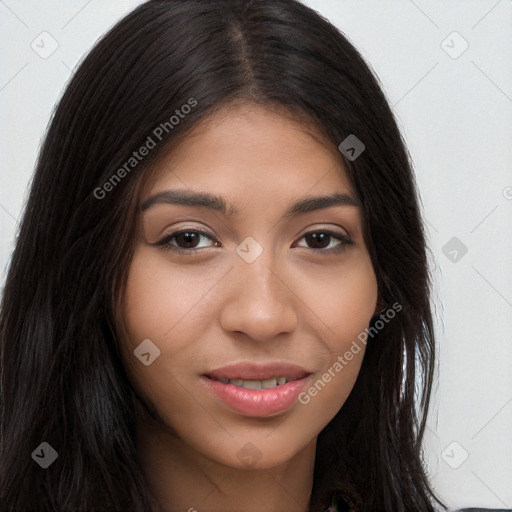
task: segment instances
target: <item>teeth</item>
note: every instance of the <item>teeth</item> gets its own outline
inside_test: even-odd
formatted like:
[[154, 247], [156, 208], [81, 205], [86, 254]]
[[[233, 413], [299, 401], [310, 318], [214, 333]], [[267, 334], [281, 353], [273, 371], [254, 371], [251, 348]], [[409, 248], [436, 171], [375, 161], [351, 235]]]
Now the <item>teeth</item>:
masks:
[[282, 376], [283, 377], [274, 377], [262, 380], [251, 380], [233, 379], [221, 378], [215, 379], [225, 384], [230, 384], [235, 386], [253, 390], [268, 389], [272, 389], [289, 381], [286, 377]]
[[277, 385], [277, 379], [275, 378], [270, 378], [261, 381], [261, 385], [263, 389], [268, 389], [275, 388]]
[[262, 381], [258, 380], [244, 380], [246, 381], [242, 381], [242, 386], [246, 389], [252, 389], [256, 390], [262, 388]]

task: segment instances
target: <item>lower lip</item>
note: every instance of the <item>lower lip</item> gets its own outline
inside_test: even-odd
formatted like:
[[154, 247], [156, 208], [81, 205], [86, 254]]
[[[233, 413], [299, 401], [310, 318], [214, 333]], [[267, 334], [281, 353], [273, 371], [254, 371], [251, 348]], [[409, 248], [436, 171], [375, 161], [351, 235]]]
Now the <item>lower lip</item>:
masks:
[[202, 377], [206, 385], [216, 396], [234, 410], [250, 416], [259, 417], [264, 417], [288, 409], [295, 401], [306, 383], [306, 378], [301, 379], [289, 382], [271, 389], [252, 390], [243, 388], [230, 384], [225, 384], [219, 381], [206, 377]]

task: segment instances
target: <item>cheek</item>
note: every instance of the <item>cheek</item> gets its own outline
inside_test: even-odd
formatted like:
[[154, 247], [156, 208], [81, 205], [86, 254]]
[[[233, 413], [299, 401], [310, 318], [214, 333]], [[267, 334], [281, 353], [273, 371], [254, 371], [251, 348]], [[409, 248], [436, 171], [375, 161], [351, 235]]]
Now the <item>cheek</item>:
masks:
[[352, 390], [360, 370], [366, 347], [361, 334], [365, 332], [374, 313], [378, 296], [378, 286], [369, 255], [360, 253], [353, 263], [319, 280], [316, 279], [304, 284], [311, 290], [311, 303], [314, 307], [314, 312], [323, 324], [323, 347], [328, 354], [321, 369], [315, 376], [309, 387], [299, 397], [299, 402], [304, 405], [310, 415], [317, 418], [319, 424], [326, 425], [340, 409]]
[[[199, 278], [197, 271], [185, 271], [169, 264], [162, 264], [162, 259], [152, 251], [142, 248], [137, 250], [131, 264], [124, 294], [123, 306], [121, 310], [122, 318], [122, 345], [123, 360], [134, 386], [145, 395], [156, 399], [161, 390], [169, 390], [176, 387], [175, 377], [182, 379], [181, 370], [190, 365], [194, 358], [190, 351], [191, 340], [200, 338], [203, 325], [199, 312], [201, 301], [209, 287], [209, 279]], [[159, 349], [159, 355], [147, 366], [138, 359], [134, 352], [143, 341], [149, 339]], [[168, 393], [168, 399], [172, 401], [173, 393]]]
[[333, 354], [345, 350], [345, 346], [358, 336], [368, 325], [375, 311], [378, 295], [378, 286], [369, 255], [365, 252], [358, 252], [345, 264], [333, 269], [328, 272], [303, 273], [301, 279], [301, 296], [307, 298], [307, 306], [322, 326], [323, 341]]
[[124, 299], [123, 317], [129, 339], [135, 342], [152, 336], [162, 342], [172, 338], [174, 347], [179, 350], [180, 344], [185, 344], [185, 340], [181, 341], [181, 337], [173, 336], [185, 322], [189, 328], [200, 324], [200, 319], [195, 317], [193, 323], [188, 316], [194, 309], [197, 317], [197, 307], [201, 302], [211, 285], [212, 280], [192, 267], [188, 269], [170, 264], [163, 264], [161, 256], [150, 250], [141, 249], [136, 252], [130, 268]]

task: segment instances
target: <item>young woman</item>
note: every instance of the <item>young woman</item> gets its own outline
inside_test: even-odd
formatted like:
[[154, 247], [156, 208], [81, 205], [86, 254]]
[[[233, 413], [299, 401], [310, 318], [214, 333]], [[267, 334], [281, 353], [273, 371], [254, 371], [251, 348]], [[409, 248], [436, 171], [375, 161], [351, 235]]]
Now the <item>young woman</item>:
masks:
[[374, 74], [346, 38], [314, 11], [293, 0], [152, 0], [134, 10], [103, 37], [77, 70], [58, 105], [45, 138], [6, 281], [1, 310], [1, 400], [0, 509], [7, 511], [203, 511], [213, 512], [432, 511], [437, 502], [422, 465], [421, 447], [432, 382], [435, 351], [425, 241], [411, 165], [395, 121]]

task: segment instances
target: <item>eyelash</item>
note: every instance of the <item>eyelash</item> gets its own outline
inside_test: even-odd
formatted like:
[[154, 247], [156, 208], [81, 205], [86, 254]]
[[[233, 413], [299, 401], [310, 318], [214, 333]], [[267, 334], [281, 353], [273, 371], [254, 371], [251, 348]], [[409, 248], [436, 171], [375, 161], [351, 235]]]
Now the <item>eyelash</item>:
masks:
[[[173, 252], [184, 255], [189, 255], [196, 254], [202, 248], [194, 249], [184, 249], [171, 245], [170, 241], [178, 235], [185, 233], [190, 233], [202, 235], [213, 241], [217, 240], [209, 233], [200, 229], [195, 228], [193, 229], [185, 229], [174, 232], [169, 235], [163, 237], [153, 245], [162, 247]], [[354, 245], [353, 241], [345, 235], [328, 229], [318, 229], [306, 233], [299, 239], [301, 240], [308, 235], [315, 234], [326, 234], [343, 242], [334, 248], [328, 249], [317, 249], [311, 248], [314, 252], [326, 255], [338, 254], [345, 250], [347, 246]]]

